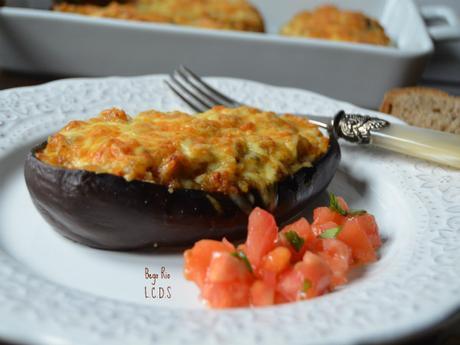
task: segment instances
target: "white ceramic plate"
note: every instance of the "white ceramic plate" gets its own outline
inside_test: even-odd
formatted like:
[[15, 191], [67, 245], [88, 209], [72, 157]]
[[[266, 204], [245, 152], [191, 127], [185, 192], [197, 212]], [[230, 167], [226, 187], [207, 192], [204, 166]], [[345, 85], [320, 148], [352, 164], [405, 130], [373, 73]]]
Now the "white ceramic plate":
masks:
[[[360, 272], [356, 272], [350, 284], [331, 294], [309, 301], [268, 308], [218, 311], [208, 310], [198, 302], [198, 289], [182, 277], [182, 255], [172, 250], [119, 253], [91, 249], [62, 238], [49, 227], [34, 208], [25, 186], [22, 170], [25, 155], [29, 148], [72, 119], [90, 117], [107, 107], [119, 106], [132, 113], [151, 108], [162, 110], [187, 109], [165, 88], [160, 75], [134, 78], [82, 79], [64, 80], [36, 87], [0, 91], [0, 336], [12, 340], [40, 344], [177, 344], [191, 343], [248, 344], [349, 344], [361, 341], [382, 341], [410, 334], [425, 328], [446, 317], [460, 305], [460, 173], [402, 156], [371, 149], [343, 145], [343, 160], [329, 190], [346, 197], [354, 208], [366, 208], [376, 216], [385, 240], [379, 261]], [[340, 109], [360, 112], [358, 108], [305, 91], [273, 87], [243, 80], [211, 78], [210, 82], [238, 100], [271, 110], [307, 113], [333, 114]], [[169, 279], [160, 275], [154, 286], [143, 276], [146, 267], [153, 273], [160, 273], [163, 266], [170, 275]], [[155, 287], [155, 298], [145, 298], [153, 296], [151, 287]]]

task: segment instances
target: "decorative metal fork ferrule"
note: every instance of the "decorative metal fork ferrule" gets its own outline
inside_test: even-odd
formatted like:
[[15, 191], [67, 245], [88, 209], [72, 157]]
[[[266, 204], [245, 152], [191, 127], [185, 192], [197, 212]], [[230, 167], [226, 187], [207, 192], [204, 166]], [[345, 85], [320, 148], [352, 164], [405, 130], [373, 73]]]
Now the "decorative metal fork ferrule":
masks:
[[333, 125], [333, 129], [338, 138], [342, 138], [350, 142], [361, 144], [369, 144], [371, 140], [371, 131], [377, 131], [390, 125], [388, 121], [378, 118], [366, 115], [354, 114], [347, 114], [343, 111], [340, 111], [334, 118]]

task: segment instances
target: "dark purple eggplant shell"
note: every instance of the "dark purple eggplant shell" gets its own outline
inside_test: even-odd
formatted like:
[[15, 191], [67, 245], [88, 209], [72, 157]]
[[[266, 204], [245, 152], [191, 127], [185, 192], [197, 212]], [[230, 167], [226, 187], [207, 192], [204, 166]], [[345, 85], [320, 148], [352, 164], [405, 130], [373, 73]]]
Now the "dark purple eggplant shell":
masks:
[[[228, 240], [237, 240], [245, 237], [249, 210], [240, 207], [227, 195], [220, 193], [209, 193], [201, 190], [179, 189], [170, 192], [166, 186], [139, 181], [127, 181], [123, 178], [109, 174], [97, 174], [89, 171], [64, 169], [47, 164], [37, 159], [34, 154], [45, 147], [46, 142], [31, 150], [26, 158], [25, 167], [25, 180], [35, 206], [49, 224], [65, 237], [91, 247], [112, 250], [128, 250], [154, 246], [174, 246], [189, 245], [200, 239], [220, 239], [225, 236]], [[286, 178], [277, 184], [277, 204], [272, 212], [281, 226], [300, 214], [310, 200], [326, 189], [336, 171], [340, 158], [340, 149], [336, 139], [331, 135], [328, 151], [310, 168], [303, 168], [293, 175]], [[254, 191], [253, 206], [265, 207], [261, 198]]]

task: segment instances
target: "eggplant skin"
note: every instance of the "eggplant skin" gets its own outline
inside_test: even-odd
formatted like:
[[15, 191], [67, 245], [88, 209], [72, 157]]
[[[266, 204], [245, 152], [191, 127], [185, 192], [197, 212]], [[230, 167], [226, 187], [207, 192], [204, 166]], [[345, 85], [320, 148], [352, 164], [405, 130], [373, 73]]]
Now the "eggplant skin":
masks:
[[[238, 240], [246, 236], [248, 214], [235, 204], [230, 197], [221, 193], [209, 193], [201, 190], [179, 189], [170, 192], [166, 186], [139, 181], [127, 181], [122, 177], [109, 174], [97, 174], [89, 171], [65, 169], [47, 164], [37, 159], [34, 154], [45, 147], [46, 142], [30, 150], [27, 156], [24, 169], [26, 183], [34, 204], [46, 221], [62, 235], [72, 240], [91, 247], [110, 250], [128, 250], [139, 249], [151, 246], [181, 246], [190, 245], [201, 239], [220, 239], [224, 237], [230, 240]], [[281, 226], [300, 214], [310, 200], [326, 189], [336, 171], [341, 156], [339, 146], [335, 137], [331, 135], [328, 150], [311, 168], [304, 168], [278, 183], [277, 188], [278, 199], [276, 208], [272, 212]], [[253, 206], [264, 207], [260, 197], [255, 196]], [[215, 207], [216, 200], [220, 207]]]

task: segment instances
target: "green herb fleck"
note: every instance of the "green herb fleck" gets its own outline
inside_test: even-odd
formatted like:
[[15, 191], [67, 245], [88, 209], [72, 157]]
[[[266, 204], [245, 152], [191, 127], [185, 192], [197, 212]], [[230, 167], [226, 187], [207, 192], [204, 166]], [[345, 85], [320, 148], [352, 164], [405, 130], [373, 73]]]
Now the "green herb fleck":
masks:
[[292, 245], [296, 252], [299, 252], [301, 249], [304, 243], [304, 239], [298, 235], [295, 231], [287, 231], [284, 235], [291, 245]]
[[367, 213], [367, 211], [363, 210], [351, 210], [347, 211], [342, 208], [339, 203], [336, 196], [332, 193], [329, 193], [329, 199], [330, 203], [329, 207], [331, 210], [336, 212], [343, 216], [358, 216]]
[[302, 290], [302, 292], [307, 292], [312, 286], [312, 284], [310, 280], [306, 279], [305, 279], [303, 283]]
[[347, 211], [344, 210], [340, 205], [338, 201], [336, 196], [332, 193], [329, 193], [329, 199], [330, 203], [329, 208], [334, 211], [338, 213], [343, 216], [345, 216], [347, 215]]
[[326, 230], [319, 235], [319, 237], [325, 239], [336, 238], [336, 236], [340, 233], [341, 229], [341, 227], [335, 227]]
[[243, 261], [248, 269], [251, 273], [253, 272], [252, 267], [249, 261], [249, 260], [246, 255], [243, 251], [236, 251], [232, 253], [231, 254], [231, 255]]

